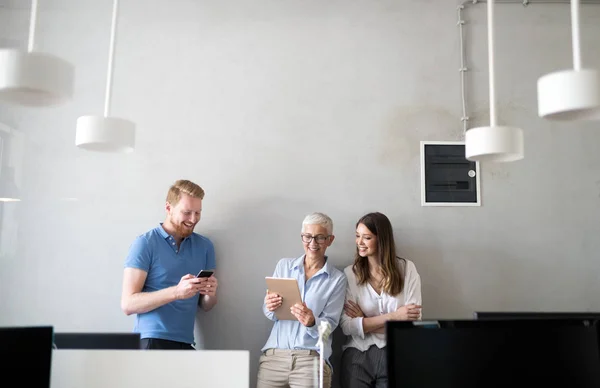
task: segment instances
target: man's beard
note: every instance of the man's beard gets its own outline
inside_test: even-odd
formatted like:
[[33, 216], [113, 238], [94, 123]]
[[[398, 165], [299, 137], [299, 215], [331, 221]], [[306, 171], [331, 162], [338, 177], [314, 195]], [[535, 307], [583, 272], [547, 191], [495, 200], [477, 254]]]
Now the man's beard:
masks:
[[195, 226], [191, 228], [186, 227], [182, 224], [174, 224], [175, 231], [178, 236], [182, 238], [186, 238], [192, 234]]

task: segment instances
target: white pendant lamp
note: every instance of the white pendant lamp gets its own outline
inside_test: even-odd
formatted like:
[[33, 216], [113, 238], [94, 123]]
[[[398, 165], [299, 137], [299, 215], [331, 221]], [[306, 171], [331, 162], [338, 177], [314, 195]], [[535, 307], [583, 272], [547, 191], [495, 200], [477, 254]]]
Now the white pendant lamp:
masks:
[[571, 16], [573, 63], [574, 69], [560, 71], [548, 74], [539, 78], [538, 83], [538, 113], [540, 117], [558, 121], [579, 120], [600, 120], [600, 75], [598, 71], [591, 69], [582, 69], [579, 30], [579, 0], [571, 0]]
[[494, 162], [509, 162], [519, 160], [524, 157], [524, 147], [523, 132], [520, 128], [509, 126], [498, 126], [495, 102], [495, 81], [494, 58], [494, 17], [493, 13], [494, 1], [488, 0], [487, 4], [488, 20], [488, 44], [489, 78], [490, 112], [490, 126], [473, 128], [466, 131], [465, 136], [465, 155], [467, 159], [471, 161]]
[[115, 46], [117, 18], [118, 14], [118, 0], [114, 0], [113, 7], [107, 77], [104, 113], [104, 116], [94, 116], [92, 115], [82, 116], [77, 119], [76, 138], [76, 144], [78, 147], [86, 150], [104, 152], [131, 152], [134, 150], [135, 138], [135, 124], [128, 120], [115, 117], [110, 117], [110, 108]]
[[73, 93], [74, 71], [74, 66], [59, 57], [49, 54], [34, 51], [34, 45], [38, 3], [37, 0], [32, 0], [28, 45], [27, 53], [14, 49], [0, 49], [0, 100], [9, 103], [32, 107], [57, 105], [70, 99]]

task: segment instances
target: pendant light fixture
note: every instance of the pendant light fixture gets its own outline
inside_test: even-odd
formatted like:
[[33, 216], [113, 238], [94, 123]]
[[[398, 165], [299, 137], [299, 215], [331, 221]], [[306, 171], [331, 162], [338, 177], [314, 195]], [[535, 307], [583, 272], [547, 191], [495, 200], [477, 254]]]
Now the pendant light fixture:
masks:
[[48, 106], [57, 105], [70, 99], [73, 93], [74, 67], [68, 62], [54, 55], [34, 51], [38, 0], [32, 0], [29, 33], [27, 52], [14, 49], [0, 49], [0, 101], [26, 106]]
[[104, 152], [130, 152], [134, 150], [135, 136], [135, 124], [128, 120], [115, 117], [110, 117], [110, 110], [112, 86], [117, 21], [119, 4], [118, 0], [114, 0], [112, 17], [107, 77], [104, 112], [104, 116], [94, 116], [92, 115], [82, 116], [77, 119], [76, 138], [76, 145], [81, 148], [86, 150]]
[[524, 147], [523, 132], [520, 128], [508, 126], [497, 126], [496, 102], [495, 101], [494, 36], [494, 0], [487, 0], [488, 34], [489, 87], [490, 107], [490, 126], [473, 128], [466, 131], [465, 136], [465, 156], [469, 161], [508, 162], [519, 160], [524, 157]]
[[579, 120], [600, 120], [600, 74], [594, 69], [583, 69], [581, 61], [579, 15], [580, 0], [571, 0], [571, 18], [572, 36], [573, 70], [564, 70], [548, 74], [539, 78], [538, 83], [538, 113], [540, 117], [558, 121]]

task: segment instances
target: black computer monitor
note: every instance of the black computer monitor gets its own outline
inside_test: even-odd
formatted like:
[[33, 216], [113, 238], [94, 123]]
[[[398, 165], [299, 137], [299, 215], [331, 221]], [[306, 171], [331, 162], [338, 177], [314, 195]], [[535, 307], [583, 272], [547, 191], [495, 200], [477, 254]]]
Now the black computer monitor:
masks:
[[490, 319], [511, 319], [509, 320], [518, 319], [578, 319], [595, 320], [600, 321], [600, 312], [577, 312], [555, 311], [475, 311], [473, 314], [474, 318], [479, 320]]
[[13, 381], [19, 382], [18, 384], [30, 386], [37, 388], [49, 388], [50, 384], [52, 355], [52, 348], [53, 326], [35, 326], [33, 327], [0, 327], [0, 379], [6, 383]]
[[62, 333], [55, 333], [54, 338], [54, 344], [56, 349], [111, 349], [115, 350], [124, 349], [140, 349], [140, 333], [94, 333], [64, 332]]
[[515, 387], [563, 386], [573, 388], [585, 388], [600, 387], [600, 360], [596, 322], [584, 320], [521, 320], [453, 320], [415, 323], [411, 322], [391, 321], [386, 324], [387, 342], [388, 381], [390, 388], [418, 388], [425, 387], [448, 388]]

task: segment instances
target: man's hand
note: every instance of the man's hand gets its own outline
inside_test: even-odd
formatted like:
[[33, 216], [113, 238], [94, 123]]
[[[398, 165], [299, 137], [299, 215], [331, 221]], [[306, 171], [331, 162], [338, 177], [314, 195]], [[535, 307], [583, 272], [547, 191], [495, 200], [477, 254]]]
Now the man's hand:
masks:
[[175, 290], [175, 295], [176, 299], [187, 299], [192, 297], [196, 295], [200, 292], [201, 288], [200, 281], [202, 280], [191, 274], [187, 274], [182, 277]]
[[282, 305], [282, 297], [277, 294], [273, 293], [269, 293], [268, 289], [265, 297], [264, 302], [268, 311], [272, 312], [278, 308]]
[[301, 304], [297, 303], [290, 308], [291, 312], [303, 325], [307, 327], [311, 327], [315, 325], [315, 318], [312, 311], [307, 307], [305, 303]]
[[202, 295], [215, 296], [218, 285], [218, 281], [216, 277], [213, 275], [207, 278], [199, 278], [200, 282], [200, 288], [199, 293]]

